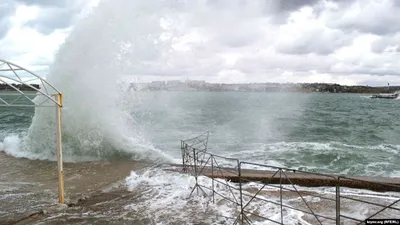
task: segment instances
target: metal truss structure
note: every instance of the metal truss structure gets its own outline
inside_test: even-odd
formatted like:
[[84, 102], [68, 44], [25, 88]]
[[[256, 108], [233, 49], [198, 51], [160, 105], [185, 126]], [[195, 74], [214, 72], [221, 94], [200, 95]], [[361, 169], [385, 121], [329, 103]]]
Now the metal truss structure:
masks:
[[[382, 190], [394, 192], [400, 192], [400, 185], [381, 182], [375, 180], [323, 174], [241, 161], [234, 158], [229, 158], [206, 152], [207, 148], [195, 148], [186, 141], [181, 141], [181, 146], [183, 161], [183, 171], [194, 176], [196, 182], [189, 197], [196, 193], [209, 198], [214, 203], [218, 205], [222, 202], [230, 206], [235, 215], [231, 217], [222, 216], [226, 224], [251, 224], [263, 222], [274, 224], [292, 224], [293, 221], [284, 220], [289, 211], [302, 213], [304, 220], [311, 224], [365, 224], [366, 219], [396, 219], [400, 213], [400, 195], [395, 195], [381, 202], [377, 201], [372, 195], [352, 195], [342, 190], [351, 184], [371, 190]], [[303, 190], [299, 184], [308, 179], [316, 181], [316, 186], [331, 187], [332, 191], [328, 192], [323, 191]], [[198, 145], [205, 146], [200, 144], [208, 140], [208, 132], [205, 139], [204, 135], [188, 140]], [[356, 215], [357, 207], [364, 207], [368, 209], [364, 216]], [[210, 180], [198, 179], [207, 176]], [[268, 210], [275, 216], [268, 215]], [[294, 204], [292, 199], [297, 199]], [[258, 168], [256, 169], [244, 169], [246, 168]]]
[[62, 96], [61, 92], [43, 78], [33, 72], [18, 65], [5, 60], [0, 59], [0, 107], [55, 107], [56, 121], [57, 126], [55, 132], [57, 136], [57, 151], [58, 173], [58, 187], [59, 203], [64, 204], [64, 176], [63, 172], [62, 149], [61, 122], [61, 111], [63, 104]]

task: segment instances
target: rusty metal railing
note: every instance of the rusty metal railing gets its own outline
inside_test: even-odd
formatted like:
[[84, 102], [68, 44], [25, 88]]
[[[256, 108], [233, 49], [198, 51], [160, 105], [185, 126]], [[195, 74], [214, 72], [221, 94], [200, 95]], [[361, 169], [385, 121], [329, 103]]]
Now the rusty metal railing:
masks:
[[[394, 194], [400, 191], [400, 185], [389, 184], [371, 179], [364, 179], [317, 173], [242, 161], [238, 159], [221, 156], [207, 152], [207, 145], [209, 134], [206, 133], [195, 138], [187, 140], [181, 142], [183, 165], [183, 172], [191, 174], [195, 177], [195, 185], [190, 193], [191, 197], [195, 192], [211, 198], [214, 204], [223, 204], [230, 207], [233, 217], [227, 218], [226, 223], [233, 224], [251, 224], [263, 221], [267, 221], [273, 224], [292, 224], [290, 215], [294, 212], [302, 214], [301, 219], [310, 224], [364, 224], [367, 219], [400, 219], [400, 194]], [[385, 193], [383, 197], [377, 196], [376, 191], [372, 194], [360, 194], [354, 193], [354, 188], [391, 191], [392, 195]], [[328, 190], [321, 191], [315, 187], [326, 187]], [[314, 187], [310, 187], [310, 180]], [[206, 177], [211, 179], [199, 179]]]

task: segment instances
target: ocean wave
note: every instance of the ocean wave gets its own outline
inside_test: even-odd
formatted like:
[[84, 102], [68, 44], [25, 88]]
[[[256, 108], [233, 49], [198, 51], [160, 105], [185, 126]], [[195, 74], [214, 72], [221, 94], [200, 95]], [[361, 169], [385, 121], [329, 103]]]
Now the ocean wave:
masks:
[[353, 145], [337, 142], [320, 143], [314, 142], [278, 142], [269, 144], [261, 143], [253, 144], [246, 146], [243, 150], [235, 152], [224, 152], [230, 157], [238, 158], [244, 161], [255, 163], [267, 164], [272, 166], [283, 167], [314, 172], [327, 173], [333, 173], [347, 175], [388, 176], [394, 176], [399, 173], [400, 168], [398, 155], [400, 151], [400, 145], [383, 144], [377, 145]]

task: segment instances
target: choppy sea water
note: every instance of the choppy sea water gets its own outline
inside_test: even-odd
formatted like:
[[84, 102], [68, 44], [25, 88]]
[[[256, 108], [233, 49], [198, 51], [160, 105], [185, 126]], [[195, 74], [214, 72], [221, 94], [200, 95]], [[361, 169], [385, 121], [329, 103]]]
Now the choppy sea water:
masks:
[[[181, 161], [180, 140], [195, 136], [210, 130], [209, 151], [220, 155], [238, 158], [245, 161], [292, 168], [317, 172], [356, 175], [397, 177], [400, 173], [399, 154], [400, 142], [397, 137], [399, 131], [398, 108], [400, 101], [390, 100], [370, 99], [363, 95], [329, 94], [265, 93], [164, 92], [125, 92], [125, 102], [129, 107], [129, 117], [136, 135], [147, 144], [151, 154], [159, 153], [164, 156], [155, 161], [145, 158], [149, 163], [177, 162]], [[226, 203], [212, 204], [208, 199], [197, 196], [187, 200], [194, 182], [193, 177], [171, 173], [149, 166], [135, 166], [137, 162], [125, 160], [137, 159], [139, 154], [147, 154], [142, 150], [122, 153], [114, 147], [98, 150], [97, 155], [90, 151], [86, 156], [84, 148], [77, 152], [77, 157], [73, 157], [73, 151], [68, 158], [70, 171], [66, 173], [66, 184], [76, 184], [67, 197], [73, 198], [87, 192], [85, 181], [96, 183], [97, 191], [102, 190], [107, 186], [117, 185], [118, 189], [96, 195], [78, 208], [70, 207], [68, 213], [56, 213], [40, 219], [44, 224], [62, 221], [72, 223], [76, 220], [87, 223], [97, 221], [123, 223], [130, 221], [144, 224], [155, 223], [163, 224], [176, 223], [225, 223], [234, 212]], [[6, 162], [1, 168], [1, 199], [10, 204], [1, 211], [3, 218], [12, 218], [17, 212], [19, 216], [29, 213], [20, 208], [38, 208], [53, 204], [56, 200], [55, 190], [56, 186], [55, 165], [46, 161], [37, 161], [35, 155], [40, 153], [31, 152], [22, 145], [34, 114], [33, 109], [23, 108], [2, 108], [0, 115], [2, 161]], [[305, 216], [293, 211], [287, 211], [285, 215], [287, 222], [294, 221], [304, 224], [310, 223]], [[362, 207], [357, 211], [347, 210], [357, 217], [362, 218], [369, 213], [368, 207]], [[384, 197], [380, 196], [381, 202], [393, 198], [393, 193]], [[87, 166], [86, 160], [95, 161], [97, 166]], [[41, 187], [46, 191], [37, 196], [37, 187]], [[51, 146], [45, 145], [43, 151], [52, 152]], [[93, 174], [104, 174], [104, 179], [96, 178]], [[266, 215], [279, 210], [270, 208]], [[29, 204], [20, 201], [27, 196]], [[122, 171], [116, 178], [113, 171]], [[288, 203], [294, 201], [294, 197], [286, 199]], [[24, 176], [26, 170], [31, 171], [28, 176]], [[84, 143], [97, 140], [80, 140]], [[64, 127], [68, 129], [69, 124], [65, 122]], [[30, 158], [29, 160], [20, 158], [21, 156]], [[350, 190], [349, 194], [359, 194]]]
[[[399, 155], [400, 143], [398, 136], [400, 131], [399, 112], [400, 101], [370, 99], [363, 95], [329, 94], [269, 93], [228, 93], [194, 92], [133, 92], [126, 95], [129, 102], [129, 113], [135, 134], [151, 147], [168, 156], [165, 161], [180, 162], [180, 140], [196, 136], [206, 131], [210, 131], [209, 146], [210, 152], [240, 159], [246, 161], [272, 165], [277, 165], [297, 169], [352, 175], [365, 175], [400, 176], [400, 159]], [[0, 140], [2, 140], [3, 151], [16, 156], [23, 153], [24, 149], [19, 149], [18, 142], [22, 142], [35, 112], [29, 108], [2, 108], [0, 115], [1, 123]], [[114, 157], [112, 153], [106, 154], [81, 151], [78, 155], [105, 159]], [[126, 158], [130, 156], [122, 153], [116, 157]], [[79, 140], [85, 143], [98, 140]], [[110, 147], [109, 152], [118, 151]], [[63, 123], [67, 130], [69, 123]]]

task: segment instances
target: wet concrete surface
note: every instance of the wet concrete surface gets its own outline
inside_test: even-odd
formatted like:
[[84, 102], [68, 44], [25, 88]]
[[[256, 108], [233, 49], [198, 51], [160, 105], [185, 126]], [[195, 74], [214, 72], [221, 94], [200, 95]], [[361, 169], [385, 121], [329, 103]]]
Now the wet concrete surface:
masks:
[[[58, 192], [57, 163], [49, 161], [31, 160], [12, 157], [0, 152], [0, 224], [12, 224], [31, 215], [39, 213], [45, 208], [54, 207], [58, 202]], [[107, 189], [111, 185], [116, 185], [127, 177], [131, 171], [149, 167], [150, 164], [143, 162], [118, 160], [118, 161], [85, 162], [73, 163], [64, 163], [65, 185], [65, 204], [74, 204], [79, 199], [85, 198], [100, 190]]]
[[[19, 159], [0, 153], [0, 224], [16, 224], [20, 225], [35, 224], [185, 224], [233, 224], [241, 208], [220, 196], [240, 198], [239, 192], [231, 189], [224, 185], [219, 185], [214, 194], [216, 203], [212, 203], [212, 191], [206, 196], [195, 194], [189, 198], [189, 194], [194, 186], [194, 178], [189, 175], [180, 174], [180, 166], [154, 165], [149, 163], [125, 160], [94, 162], [64, 163], [65, 179], [66, 206], [58, 205], [57, 188], [57, 166], [56, 162]], [[335, 224], [335, 191], [305, 190], [296, 189], [292, 186], [284, 186], [292, 191], [283, 190], [267, 188], [261, 183], [249, 183], [243, 186], [243, 198], [249, 218], [255, 222], [264, 220], [257, 215], [279, 220], [279, 217], [275, 218], [282, 210], [286, 224], [291, 224], [294, 220], [299, 225], [301, 220], [313, 224]], [[381, 196], [369, 194], [360, 195], [343, 191], [340, 206], [342, 215], [362, 219], [373, 215], [383, 207], [367, 204], [345, 198], [349, 197], [387, 206], [391, 204], [396, 209], [386, 209], [373, 218], [398, 218], [400, 206], [398, 201], [399, 195], [385, 194]], [[129, 189], [124, 180], [134, 171], [141, 175], [155, 168], [153, 175], [144, 178], [145, 181]], [[281, 192], [284, 205], [306, 212], [310, 212], [310, 207], [314, 213], [333, 219], [318, 218], [311, 214], [294, 211], [287, 207], [279, 207]], [[357, 222], [343, 218], [341, 224], [357, 224]], [[152, 181], [165, 178], [165, 183], [148, 183], [146, 179]], [[184, 181], [176, 183], [170, 180], [177, 176]], [[210, 180], [203, 177], [204, 185], [210, 187]], [[160, 191], [168, 188], [172, 190], [160, 194]], [[232, 218], [225, 218], [221, 215], [231, 214]], [[172, 197], [168, 202], [164, 201], [167, 197]]]

